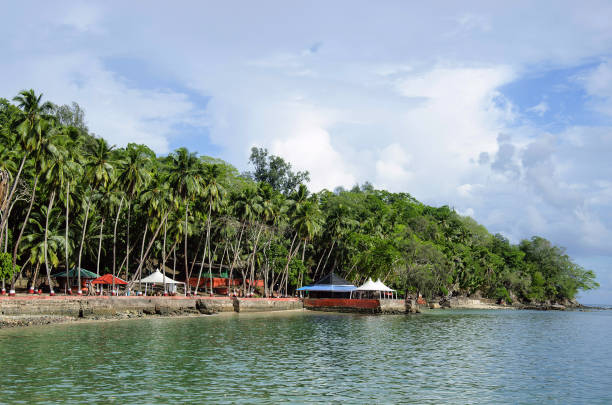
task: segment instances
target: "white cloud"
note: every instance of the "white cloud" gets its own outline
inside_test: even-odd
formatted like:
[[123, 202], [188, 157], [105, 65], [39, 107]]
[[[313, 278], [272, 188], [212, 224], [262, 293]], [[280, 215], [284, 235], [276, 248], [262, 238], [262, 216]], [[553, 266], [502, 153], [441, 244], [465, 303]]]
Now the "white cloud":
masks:
[[[141, 89], [132, 87], [116, 73], [106, 70], [95, 56], [85, 53], [65, 53], [51, 56], [28, 57], [18, 73], [19, 80], [0, 83], [0, 91], [4, 94], [16, 94], [24, 88], [33, 88], [44, 93], [44, 98], [59, 104], [76, 101], [84, 108], [88, 125], [93, 132], [104, 137], [112, 144], [123, 146], [130, 142], [143, 143], [159, 153], [168, 153], [168, 140], [174, 131], [174, 126], [183, 123], [203, 125], [199, 120], [200, 115], [185, 95], [171, 90]], [[0, 71], [7, 73], [5, 65]], [[46, 67], [41, 71], [40, 66]], [[17, 75], [14, 71], [9, 74]]]
[[580, 79], [584, 84], [585, 89], [589, 95], [594, 96], [596, 100], [592, 100], [591, 108], [604, 113], [608, 115], [612, 115], [612, 64], [607, 60], [599, 64], [595, 69], [594, 69], [581, 77]]
[[547, 102], [545, 101], [541, 101], [541, 102], [534, 106], [527, 109], [527, 111], [535, 113], [541, 117], [547, 112], [548, 112], [550, 108]]
[[[506, 84], [524, 76], [559, 67], [574, 67], [610, 54], [612, 6], [604, 3], [548, 2], [529, 4], [530, 13], [524, 13], [526, 4], [449, 2], [441, 13], [424, 4], [387, 3], [374, 5], [343, 1], [330, 3], [289, 4], [285, 2], [245, 3], [238, 14], [233, 6], [219, 3], [194, 3], [178, 8], [163, 2], [149, 2], [146, 7], [128, 2], [113, 4], [112, 14], [104, 2], [38, 4], [36, 13], [18, 3], [5, 7], [0, 17], [0, 32], [3, 36], [0, 95], [11, 98], [20, 89], [33, 87], [57, 103], [76, 101], [85, 108], [90, 128], [113, 143], [144, 142], [159, 152], [167, 152], [169, 140], [179, 138], [178, 125], [209, 127], [211, 141], [221, 149], [221, 156], [245, 170], [251, 145], [263, 146], [289, 160], [297, 169], [311, 171], [313, 190], [369, 181], [394, 191], [406, 191], [429, 204], [450, 204], [463, 213], [473, 212], [493, 232], [503, 232], [515, 242], [537, 232], [574, 252], [612, 254], [608, 234], [612, 224], [611, 187], [612, 128], [585, 125], [551, 133], [527, 121], [519, 112], [528, 110], [546, 120], [555, 114], [555, 95], [532, 94], [539, 104], [514, 106], [499, 90]], [[612, 116], [612, 67], [606, 58], [581, 78], [592, 110]], [[140, 70], [132, 71], [119, 63], [108, 68], [107, 59], [133, 59], [155, 74], [140, 82]], [[183, 93], [185, 88], [210, 100], [204, 113]]]

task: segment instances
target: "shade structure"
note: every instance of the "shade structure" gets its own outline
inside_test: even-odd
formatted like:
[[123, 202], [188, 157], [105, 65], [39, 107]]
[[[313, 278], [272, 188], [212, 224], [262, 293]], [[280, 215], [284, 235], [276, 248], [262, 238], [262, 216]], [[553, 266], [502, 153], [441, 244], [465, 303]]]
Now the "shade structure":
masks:
[[330, 292], [350, 292], [356, 290], [356, 286], [341, 277], [338, 276], [332, 272], [318, 281], [318, 282], [313, 285], [307, 286], [302, 287], [297, 289], [297, 291], [307, 291]]
[[95, 279], [91, 282], [92, 284], [101, 285], [112, 285], [114, 279], [114, 284], [117, 285], [127, 285], [128, 283], [120, 278], [116, 277], [109, 273]]
[[344, 286], [328, 285], [314, 285], [310, 286], [305, 286], [297, 289], [297, 291], [319, 291], [324, 292], [322, 291], [333, 292], [350, 292], [356, 290], [356, 287], [353, 285]]
[[359, 291], [380, 291], [377, 284], [370, 278], [368, 278], [368, 280], [362, 285], [355, 290]]
[[396, 291], [386, 286], [380, 279], [376, 279], [378, 280], [374, 283], [376, 286], [378, 291], [384, 291], [389, 292]]
[[174, 280], [168, 277], [163, 275], [157, 268], [155, 271], [148, 276], [139, 281], [142, 283], [147, 284], [185, 284], [185, 283]]
[[81, 279], [94, 279], [98, 278], [98, 275], [92, 272], [82, 268], [78, 269], [81, 271], [79, 271], [78, 272], [76, 268], [72, 268], [74, 269], [70, 269], [67, 273], [66, 271], [53, 275], [53, 277], [60, 278], [68, 278], [66, 277], [77, 278], [79, 273], [80, 272]]

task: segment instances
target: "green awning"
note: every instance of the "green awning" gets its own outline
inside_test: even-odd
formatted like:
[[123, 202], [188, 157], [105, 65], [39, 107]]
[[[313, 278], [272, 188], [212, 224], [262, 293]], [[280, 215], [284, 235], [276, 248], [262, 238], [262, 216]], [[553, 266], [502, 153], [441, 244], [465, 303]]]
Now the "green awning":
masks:
[[[67, 272], [61, 272], [51, 276], [55, 277], [65, 278], [67, 277], [76, 278], [78, 277], [78, 273], [76, 268], [74, 268]], [[90, 271], [81, 268], [80, 271], [81, 278], [86, 279], [94, 279], [98, 277], [99, 276]]]

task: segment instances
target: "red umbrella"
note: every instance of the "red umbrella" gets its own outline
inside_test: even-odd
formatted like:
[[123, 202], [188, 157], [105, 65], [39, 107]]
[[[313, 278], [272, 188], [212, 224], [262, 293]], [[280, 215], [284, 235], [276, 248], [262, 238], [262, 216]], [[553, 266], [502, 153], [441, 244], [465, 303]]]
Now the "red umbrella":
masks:
[[117, 285], [125, 285], [129, 284], [125, 281], [117, 277], [113, 277], [114, 276], [113, 275], [109, 273], [95, 279], [90, 283], [95, 284], [112, 285], [113, 283], [113, 278], [114, 278], [114, 284]]

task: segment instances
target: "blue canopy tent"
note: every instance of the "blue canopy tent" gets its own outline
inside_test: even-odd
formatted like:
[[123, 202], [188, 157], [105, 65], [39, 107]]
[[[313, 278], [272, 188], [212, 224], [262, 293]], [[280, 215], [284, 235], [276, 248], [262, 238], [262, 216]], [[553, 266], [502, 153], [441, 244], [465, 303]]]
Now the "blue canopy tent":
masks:
[[297, 291], [301, 291], [308, 292], [311, 297], [316, 298], [342, 298], [349, 297], [351, 292], [356, 290], [358, 288], [346, 280], [338, 276], [332, 272], [318, 281], [318, 282], [313, 285], [305, 286], [297, 289]]

